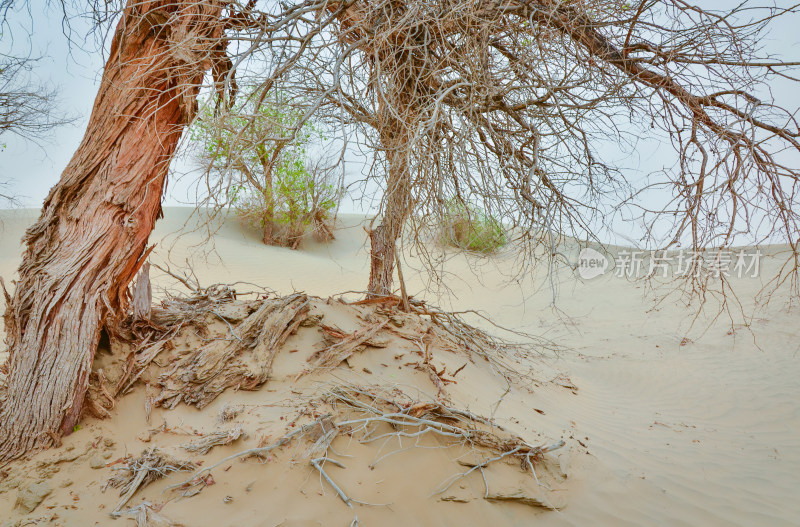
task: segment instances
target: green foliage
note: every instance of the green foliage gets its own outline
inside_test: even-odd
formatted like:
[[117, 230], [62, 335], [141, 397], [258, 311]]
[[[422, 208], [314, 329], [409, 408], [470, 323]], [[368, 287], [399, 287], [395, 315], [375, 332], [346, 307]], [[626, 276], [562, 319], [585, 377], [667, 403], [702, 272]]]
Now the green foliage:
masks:
[[466, 250], [485, 253], [490, 253], [495, 251], [506, 244], [508, 240], [504, 228], [498, 220], [479, 208], [467, 205], [459, 200], [451, 200], [447, 206], [447, 211], [443, 219], [441, 237], [443, 243]]
[[310, 230], [324, 239], [332, 237], [330, 218], [339, 198], [337, 188], [324, 173], [310, 166], [307, 149], [313, 138], [323, 136], [310, 124], [300, 125], [303, 112], [282, 102], [280, 97], [269, 97], [259, 104], [257, 94], [252, 91], [240, 96], [238, 104], [229, 110], [216, 113], [212, 103], [201, 107], [200, 116], [190, 130], [190, 139], [198, 145], [198, 156], [211, 173], [218, 175], [224, 183], [221, 193], [240, 218], [264, 231], [264, 242], [295, 247], [301, 238]]

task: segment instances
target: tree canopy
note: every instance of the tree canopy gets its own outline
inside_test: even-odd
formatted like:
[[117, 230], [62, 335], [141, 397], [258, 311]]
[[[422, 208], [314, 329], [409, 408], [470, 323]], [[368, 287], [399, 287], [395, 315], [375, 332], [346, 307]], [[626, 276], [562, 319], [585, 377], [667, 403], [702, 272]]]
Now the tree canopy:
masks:
[[[526, 248], [571, 236], [590, 241], [622, 209], [660, 227], [660, 237], [647, 240], [661, 248], [681, 246], [697, 249], [768, 240], [789, 243], [797, 254], [799, 132], [794, 102], [776, 101], [769, 89], [775, 79], [796, 83], [799, 63], [766, 54], [761, 43], [776, 18], [797, 14], [797, 7], [758, 6], [748, 1], [725, 10], [707, 9], [682, 0], [626, 2], [606, 0], [437, 0], [433, 1], [359, 0], [309, 0], [294, 2], [231, 4], [231, 16], [225, 19], [227, 67], [214, 76], [214, 88], [225, 91], [235, 77], [303, 101], [304, 119], [316, 118], [341, 134], [343, 149], [352, 144], [375, 154], [370, 176], [384, 181], [383, 223], [393, 242], [406, 222], [419, 223], [446, 213], [449, 199], [480, 204], [488, 212], [521, 229]], [[638, 138], [650, 136], [670, 143], [678, 161], [671, 170], [654, 169], [646, 178], [631, 173], [603, 147], [615, 143], [630, 155]], [[642, 198], [655, 192], [656, 202]]]

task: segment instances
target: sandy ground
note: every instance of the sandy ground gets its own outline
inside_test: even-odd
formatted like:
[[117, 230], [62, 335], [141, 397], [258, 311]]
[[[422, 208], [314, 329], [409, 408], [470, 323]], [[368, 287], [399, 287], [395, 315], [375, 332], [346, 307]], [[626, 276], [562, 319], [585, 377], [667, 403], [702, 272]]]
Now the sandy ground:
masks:
[[[502, 378], [480, 363], [463, 370], [457, 384], [447, 386], [454, 404], [484, 415], [493, 414], [499, 424], [535, 443], [566, 439], [567, 445], [553, 460], [567, 476], [552, 475], [548, 497], [564, 507], [557, 511], [479, 499], [486, 488], [476, 472], [457, 486], [469, 502], [447, 501], [431, 494], [444, 479], [464, 469], [452, 463], [462, 455], [442, 448], [420, 448], [392, 456], [370, 471], [362, 461], [382, 455], [353, 441], [334, 443], [348, 469], [330, 468], [341, 485], [359, 499], [392, 506], [355, 506], [361, 525], [525, 525], [533, 521], [543, 525], [796, 525], [800, 510], [796, 495], [800, 487], [800, 347], [798, 315], [779, 293], [768, 307], [752, 312], [751, 301], [764, 280], [752, 278], [733, 280], [749, 318], [749, 328], [738, 318], [714, 317], [714, 306], [695, 319], [696, 310], [671, 299], [656, 304], [648, 287], [609, 274], [582, 282], [566, 270], [553, 277], [558, 293], [556, 309], [551, 307], [552, 289], [543, 268], [507, 284], [515, 260], [505, 253], [488, 259], [455, 255], [444, 265], [449, 296], [438, 295], [411, 254], [404, 270], [410, 293], [450, 309], [478, 309], [504, 326], [540, 335], [560, 344], [561, 350], [521, 359], [519, 369], [534, 368], [536, 380], [507, 388]], [[148, 446], [138, 436], [150, 427], [144, 422], [144, 389], [120, 400], [107, 421], [88, 420], [57, 449], [42, 453], [11, 471], [15, 484], [0, 483], [0, 525], [33, 520], [63, 525], [107, 525], [119, 493], [100, 490], [114, 470], [89, 468], [98, 455], [110, 461], [127, 454], [137, 455]], [[320, 297], [364, 289], [368, 270], [362, 217], [344, 217], [335, 242], [325, 245], [308, 242], [300, 251], [266, 247], [234, 221], [228, 221], [214, 237], [217, 256], [204, 257], [195, 246], [203, 240], [199, 233], [174, 238], [189, 213], [184, 209], [168, 209], [151, 241], [161, 243], [152, 260], [180, 265], [189, 257], [202, 284], [248, 281], [287, 294], [300, 290]], [[354, 514], [308, 464], [292, 464], [285, 453], [274, 463], [233, 463], [230, 472], [214, 472], [216, 483], [194, 498], [170, 501], [161, 512], [184, 525], [348, 525]], [[296, 413], [303, 394], [317, 393], [330, 378], [307, 376], [294, 383], [302, 356], [310, 353], [314, 343], [302, 333], [289, 344], [302, 352], [276, 358], [276, 377], [257, 392], [226, 392], [202, 412], [182, 405], [172, 411], [153, 409], [153, 427], [165, 419], [176, 432], [154, 441], [165, 448], [185, 442], [186, 436], [215, 429], [218, 412], [227, 403], [248, 409], [239, 419], [251, 436], [246, 442], [216, 448], [207, 456], [206, 465], [253, 444], [263, 434], [279, 436]], [[407, 372], [386, 350], [372, 350], [331, 374], [353, 382], [404, 385], [425, 394], [434, 391], [422, 373]], [[35, 211], [0, 212], [0, 275], [9, 282], [19, 261], [21, 234], [35, 218]], [[15, 504], [18, 493], [43, 480], [53, 489], [33, 512], [24, 514]], [[154, 484], [128, 503], [165, 501], [164, 487], [185, 478], [180, 474]], [[325, 316], [351, 331], [357, 318], [345, 308], [331, 306]], [[515, 488], [517, 473], [492, 474], [491, 488]], [[439, 359], [450, 373], [461, 359], [442, 352]], [[570, 378], [577, 391], [547, 381]], [[774, 271], [773, 261], [763, 261], [762, 278]], [[155, 284], [175, 284], [154, 272]]]

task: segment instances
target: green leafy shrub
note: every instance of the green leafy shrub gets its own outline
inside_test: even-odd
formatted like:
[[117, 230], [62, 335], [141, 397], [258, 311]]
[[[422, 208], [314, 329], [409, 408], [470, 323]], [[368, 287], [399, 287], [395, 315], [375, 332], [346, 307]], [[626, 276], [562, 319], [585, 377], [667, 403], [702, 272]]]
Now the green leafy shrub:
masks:
[[453, 200], [449, 203], [441, 225], [441, 238], [443, 243], [466, 250], [487, 253], [492, 253], [507, 243], [507, 238], [505, 230], [499, 221], [486, 213], [481, 209], [467, 205], [460, 201]]
[[259, 99], [251, 93], [240, 96], [240, 103], [228, 110], [216, 111], [213, 104], [204, 105], [190, 132], [190, 139], [197, 144], [197, 158], [218, 181], [209, 187], [225, 190], [223, 201], [234, 210], [240, 219], [254, 227], [262, 229], [263, 243], [297, 248], [304, 235], [311, 233], [322, 242], [333, 238], [333, 215], [341, 195], [329, 172], [311, 162], [306, 148], [318, 133], [311, 124], [299, 125], [302, 115], [301, 111], [278, 101], [256, 103]]

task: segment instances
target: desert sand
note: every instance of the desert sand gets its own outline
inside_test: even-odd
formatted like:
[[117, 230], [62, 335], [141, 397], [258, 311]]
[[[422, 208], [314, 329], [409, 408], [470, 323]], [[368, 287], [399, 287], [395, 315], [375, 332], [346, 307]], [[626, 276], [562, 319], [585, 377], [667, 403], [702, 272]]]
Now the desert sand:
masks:
[[[410, 294], [448, 310], [477, 310], [504, 327], [535, 334], [557, 345], [551, 348], [540, 341], [538, 353], [510, 354], [509, 363], [524, 376], [509, 384], [490, 364], [437, 344], [432, 350], [434, 367], [444, 367], [448, 404], [488, 418], [534, 446], [565, 440], [565, 446], [544, 455], [536, 469], [539, 484], [518, 465], [501, 460], [456, 481], [444, 492], [436, 493], [455, 476], [486, 459], [485, 451], [449, 446], [445, 438], [396, 438], [364, 443], [358, 433], [335, 437], [329, 456], [343, 465], [327, 464], [325, 470], [350, 499], [370, 503], [344, 502], [304, 455], [310, 441], [290, 443], [259, 459], [233, 459], [211, 469], [213, 484], [202, 479], [199, 493], [188, 498], [166, 488], [192, 478], [195, 472], [173, 473], [135, 493], [124, 508], [151, 503], [149, 525], [229, 526], [350, 525], [356, 516], [360, 525], [771, 525], [796, 525], [800, 514], [800, 409], [800, 326], [782, 291], [767, 306], [754, 309], [752, 300], [775, 267], [775, 259], [765, 258], [760, 278], [733, 279], [746, 318], [721, 316], [711, 300], [702, 314], [672, 298], [656, 302], [667, 291], [609, 274], [581, 282], [570, 269], [557, 270], [549, 282], [542, 267], [509, 284], [515, 261], [508, 252], [487, 258], [454, 253], [444, 266], [449, 293], [434, 288], [412, 253], [403, 269]], [[307, 408], [336, 384], [367, 386], [385, 396], [399, 389], [411, 402], [434, 401], [438, 390], [427, 373], [407, 365], [421, 360], [413, 341], [389, 333], [379, 347], [369, 346], [329, 372], [304, 372], [320, 342], [321, 329], [303, 327], [277, 353], [269, 381], [255, 391], [227, 390], [201, 410], [180, 402], [174, 409], [146, 408], [154, 389], [140, 384], [115, 403], [108, 419], [85, 418], [79, 430], [65, 438], [62, 446], [10, 465], [0, 477], [0, 525], [132, 525], [133, 516], [114, 520], [109, 515], [121, 498], [118, 488], [102, 488], [125, 464], [117, 461], [152, 447], [208, 468], [229, 455], [274, 441], [316, 417]], [[377, 317], [374, 306], [354, 306], [338, 300], [340, 293], [364, 290], [368, 271], [364, 217], [342, 215], [336, 241], [324, 245], [310, 241], [297, 251], [260, 245], [258, 236], [230, 218], [213, 237], [216, 254], [204, 255], [201, 232], [175, 236], [189, 215], [189, 209], [167, 208], [150, 242], [158, 244], [151, 261], [181, 266], [189, 257], [201, 284], [248, 282], [287, 295], [301, 291], [313, 296], [311, 312], [349, 334]], [[0, 275], [9, 283], [19, 263], [23, 230], [36, 219], [37, 210], [0, 212]], [[217, 430], [231, 431], [238, 427], [244, 434], [203, 454], [181, 448]], [[172, 355], [184, 357], [209, 337], [186, 330]], [[158, 287], [180, 290], [174, 279], [153, 270], [157, 301], [164, 296]], [[479, 317], [465, 315], [472, 324], [491, 332], [502, 333]], [[110, 368], [115, 359], [101, 349], [97, 363]], [[408, 319], [396, 331], [425, 330]], [[516, 494], [527, 499], [489, 500], [484, 497]], [[210, 331], [228, 335], [225, 325], [217, 320]], [[353, 293], [340, 298], [350, 301], [360, 298]], [[239, 283], [240, 292], [254, 287]]]

